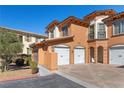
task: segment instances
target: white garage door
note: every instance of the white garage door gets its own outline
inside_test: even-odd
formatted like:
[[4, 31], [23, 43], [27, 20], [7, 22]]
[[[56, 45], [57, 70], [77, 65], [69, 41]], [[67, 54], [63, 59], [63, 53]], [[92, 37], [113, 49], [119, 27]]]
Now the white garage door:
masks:
[[81, 47], [78, 47], [74, 49], [74, 64], [83, 63], [85, 63], [85, 49]]
[[124, 46], [118, 46], [110, 48], [110, 64], [115, 64], [124, 65]]
[[54, 50], [57, 54], [58, 56], [58, 65], [64, 65], [69, 64], [69, 48], [67, 47], [55, 47]]

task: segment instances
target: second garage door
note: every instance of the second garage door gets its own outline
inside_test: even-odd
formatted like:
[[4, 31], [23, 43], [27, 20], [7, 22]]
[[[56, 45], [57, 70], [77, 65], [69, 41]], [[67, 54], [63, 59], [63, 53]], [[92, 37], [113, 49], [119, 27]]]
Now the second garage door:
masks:
[[65, 46], [61, 47], [59, 46], [58, 48], [58, 46], [54, 48], [54, 50], [57, 54], [57, 59], [58, 63], [57, 61], [58, 65], [65, 65], [69, 64], [69, 58], [70, 60], [69, 55], [69, 51], [70, 51], [69, 47], [65, 47], [67, 46], [63, 47]]
[[124, 46], [115, 46], [111, 48], [110, 49], [110, 56], [109, 54], [110, 58], [110, 64], [115, 64], [124, 65]]
[[85, 49], [82, 47], [76, 47], [74, 50], [74, 64], [85, 63]]

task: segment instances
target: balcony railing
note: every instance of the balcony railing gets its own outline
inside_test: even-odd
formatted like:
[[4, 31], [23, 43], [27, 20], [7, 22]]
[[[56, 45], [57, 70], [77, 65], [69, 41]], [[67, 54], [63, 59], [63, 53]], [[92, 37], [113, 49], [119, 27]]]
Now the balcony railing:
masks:
[[106, 32], [98, 32], [98, 39], [105, 39], [106, 37]]
[[89, 33], [88, 38], [90, 40], [94, 39], [94, 33]]
[[[106, 32], [98, 32], [98, 37], [96, 39], [105, 39], [106, 37]], [[88, 38], [90, 40], [91, 40], [95, 39], [95, 34], [93, 33], [89, 33]]]

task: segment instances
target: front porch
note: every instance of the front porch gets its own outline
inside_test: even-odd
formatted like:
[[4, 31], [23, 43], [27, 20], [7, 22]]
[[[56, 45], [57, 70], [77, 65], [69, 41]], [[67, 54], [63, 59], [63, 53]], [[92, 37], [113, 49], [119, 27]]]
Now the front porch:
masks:
[[88, 45], [88, 55], [89, 53], [88, 58], [89, 58], [88, 63], [97, 63], [108, 64], [109, 62], [108, 63], [109, 59], [109, 55], [108, 42], [107, 40], [99, 40], [101, 41], [97, 40], [95, 41], [90, 41]]

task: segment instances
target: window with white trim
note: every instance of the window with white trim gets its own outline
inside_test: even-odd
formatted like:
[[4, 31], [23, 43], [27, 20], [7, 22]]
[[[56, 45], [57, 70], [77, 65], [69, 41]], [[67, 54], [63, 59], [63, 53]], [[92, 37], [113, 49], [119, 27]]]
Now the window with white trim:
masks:
[[94, 34], [95, 29], [95, 25], [91, 25], [90, 28], [90, 33], [93, 33]]
[[90, 39], [94, 39], [94, 38], [95, 34], [94, 36], [95, 32], [94, 34], [95, 29], [95, 25], [90, 25], [89, 29], [89, 33], [88, 38]]
[[124, 33], [124, 19], [121, 24], [121, 29], [122, 27], [121, 32]]
[[98, 32], [105, 32], [105, 24], [103, 23], [98, 23]]
[[26, 37], [25, 35], [25, 41], [30, 42], [31, 42], [31, 36], [27, 35]]
[[124, 34], [124, 20], [119, 20], [121, 21], [115, 21], [113, 24], [113, 35], [122, 34]]
[[68, 26], [67, 25], [63, 27], [62, 26], [63, 36], [68, 36]]
[[54, 31], [52, 30], [50, 34], [50, 38], [54, 38]]

